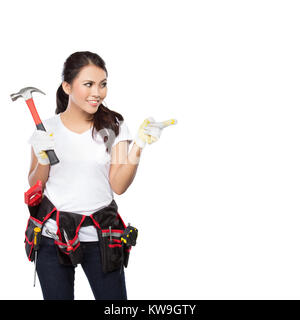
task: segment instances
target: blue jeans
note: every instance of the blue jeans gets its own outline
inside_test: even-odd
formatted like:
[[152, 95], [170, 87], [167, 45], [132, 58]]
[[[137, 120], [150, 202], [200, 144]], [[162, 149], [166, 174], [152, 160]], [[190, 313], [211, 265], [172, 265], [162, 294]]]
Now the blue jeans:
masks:
[[[43, 236], [41, 238], [37, 259], [37, 273], [41, 287], [44, 299], [47, 300], [74, 300], [74, 290], [75, 266], [66, 266], [59, 263], [57, 255], [57, 249], [53, 239]], [[127, 300], [127, 296], [125, 280], [124, 267], [122, 267], [122, 271], [118, 270], [113, 272], [107, 273], [102, 273], [101, 256], [100, 248], [98, 242], [81, 242], [80, 245], [83, 251], [83, 260], [81, 265], [87, 277], [93, 293], [96, 300], [104, 300], [108, 299], [117, 300]]]

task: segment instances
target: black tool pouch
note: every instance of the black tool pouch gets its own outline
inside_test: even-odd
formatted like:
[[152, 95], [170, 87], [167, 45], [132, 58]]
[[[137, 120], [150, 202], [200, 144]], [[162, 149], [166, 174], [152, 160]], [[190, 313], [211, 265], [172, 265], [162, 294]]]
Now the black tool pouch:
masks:
[[131, 246], [123, 245], [123, 261], [124, 267], [126, 267], [127, 268], [129, 260], [130, 253], [131, 249]]
[[77, 264], [81, 263], [83, 256], [82, 249], [79, 242], [78, 246], [69, 251], [67, 249], [67, 244], [56, 240], [55, 243], [57, 246], [57, 253], [58, 259], [60, 264], [77, 266]]
[[[56, 216], [56, 220], [58, 225], [58, 232], [60, 235], [60, 240], [56, 240], [55, 243], [57, 246], [58, 250], [57, 250], [59, 262], [65, 265], [71, 265], [75, 266], [82, 262], [83, 254], [78, 237], [79, 230], [86, 217], [82, 215], [70, 213], [71, 212], [58, 211]], [[65, 232], [69, 238], [67, 240], [65, 237]]]
[[29, 206], [28, 204], [28, 209], [30, 213], [30, 216], [28, 220], [25, 232], [25, 251], [29, 261], [33, 261], [34, 259], [34, 249], [33, 251], [34, 245], [33, 241], [34, 239], [34, 228], [38, 226], [41, 230], [43, 227], [43, 225], [50, 215], [44, 216], [42, 216], [39, 214], [41, 203], [38, 204], [34, 206]]
[[25, 241], [24, 239], [25, 245], [25, 250], [29, 261], [33, 261], [34, 259], [34, 249], [33, 251], [34, 245], [34, 228], [38, 226], [38, 227], [42, 228], [42, 223], [38, 220], [30, 216], [30, 217], [28, 220], [27, 226], [25, 232]]
[[123, 265], [127, 267], [129, 255], [129, 251], [125, 251], [120, 239], [122, 234], [126, 227], [126, 226], [117, 211], [117, 203], [113, 200], [110, 205], [95, 213], [90, 216], [94, 222], [97, 229], [100, 245], [100, 250], [102, 266], [102, 269], [104, 273], [112, 272], [120, 269]]
[[[112, 239], [110, 239], [109, 232], [105, 231], [98, 230], [98, 234], [100, 245], [101, 255], [102, 269], [104, 273], [112, 272], [120, 269], [123, 264], [126, 268], [128, 263], [129, 252], [125, 252], [124, 247], [121, 243], [120, 236], [112, 236]], [[113, 234], [115, 234], [117, 230], [113, 229]], [[121, 232], [118, 233], [121, 235]]]

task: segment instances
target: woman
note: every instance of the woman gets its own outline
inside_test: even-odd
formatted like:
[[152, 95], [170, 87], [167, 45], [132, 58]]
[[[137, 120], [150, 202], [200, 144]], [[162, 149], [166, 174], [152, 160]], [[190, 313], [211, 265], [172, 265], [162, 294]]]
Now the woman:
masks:
[[[63, 81], [57, 91], [57, 102], [56, 115], [43, 122], [47, 132], [35, 130], [29, 141], [32, 145], [30, 170], [28, 179], [31, 187], [40, 179], [43, 186], [43, 200], [47, 201], [48, 208], [61, 213], [60, 218], [47, 219], [43, 225], [36, 267], [44, 299], [74, 299], [74, 284], [75, 266], [80, 263], [90, 283], [95, 299], [127, 299], [124, 268], [103, 273], [103, 258], [99, 249], [99, 233], [93, 214], [102, 212], [99, 216], [99, 226], [105, 209], [110, 208], [117, 212], [116, 205], [113, 199], [113, 191], [119, 195], [125, 192], [134, 179], [142, 150], [146, 145], [158, 140], [163, 127], [150, 118], [143, 120], [130, 151], [128, 150], [132, 137], [122, 115], [105, 107], [103, 102], [107, 94], [107, 71], [103, 59], [97, 54], [86, 51], [72, 53], [65, 62], [62, 75]], [[73, 242], [71, 262], [75, 259], [75, 263], [67, 263], [64, 257], [54, 240], [61, 241], [61, 249]], [[45, 151], [54, 149], [60, 163], [51, 166]], [[82, 223], [82, 216], [91, 216], [90, 223]], [[73, 235], [80, 244], [80, 249], [76, 250]], [[71, 223], [77, 224], [72, 235]], [[62, 233], [61, 225], [66, 226]], [[67, 213], [71, 213], [69, 221]], [[80, 251], [80, 257], [75, 255]], [[66, 217], [65, 221], [61, 217]]]

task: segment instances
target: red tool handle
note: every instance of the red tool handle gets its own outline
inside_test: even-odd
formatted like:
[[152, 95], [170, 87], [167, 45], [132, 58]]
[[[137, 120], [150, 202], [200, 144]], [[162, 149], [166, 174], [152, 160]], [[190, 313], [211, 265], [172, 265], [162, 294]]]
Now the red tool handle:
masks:
[[36, 184], [29, 189], [29, 190], [24, 193], [25, 203], [30, 206], [34, 206], [40, 203], [42, 199], [42, 182], [41, 180], [37, 180]]
[[36, 125], [38, 125], [42, 122], [39, 116], [35, 106], [34, 102], [32, 98], [31, 98], [27, 100], [25, 100], [27, 105], [28, 105], [30, 111], [32, 115], [34, 121]]
[[[41, 130], [46, 131], [46, 130], [39, 116], [35, 106], [34, 102], [32, 98], [25, 100], [27, 104], [32, 115], [34, 121], [38, 130]], [[60, 162], [56, 155], [54, 151], [55, 150], [46, 150], [46, 152], [50, 162], [50, 165], [54, 165]]]

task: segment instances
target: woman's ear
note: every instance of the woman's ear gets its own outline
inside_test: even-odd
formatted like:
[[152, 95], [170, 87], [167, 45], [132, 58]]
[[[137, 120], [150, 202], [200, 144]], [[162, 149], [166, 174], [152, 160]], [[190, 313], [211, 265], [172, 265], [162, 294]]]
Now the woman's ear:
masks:
[[71, 87], [70, 89], [70, 84], [65, 81], [62, 82], [62, 87], [64, 91], [67, 95], [69, 95], [71, 90], [70, 91]]

